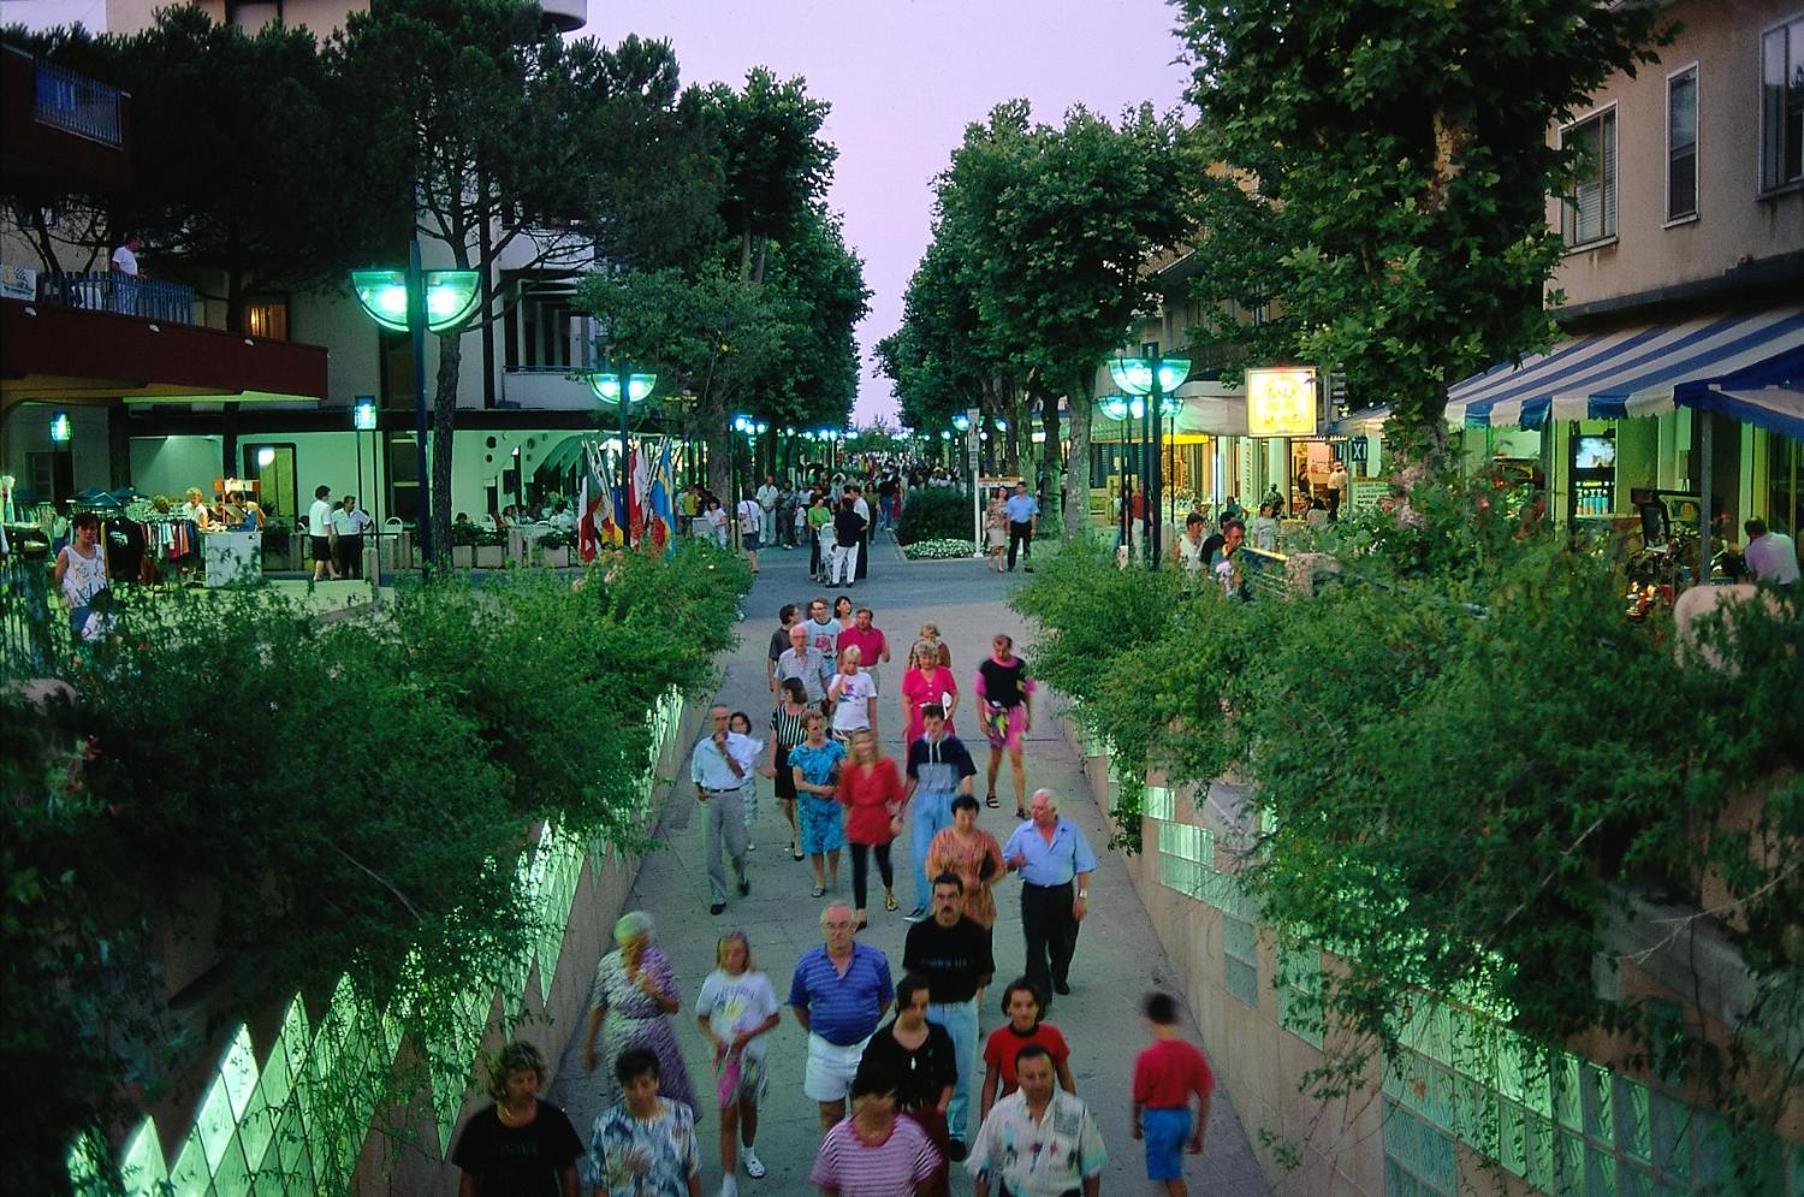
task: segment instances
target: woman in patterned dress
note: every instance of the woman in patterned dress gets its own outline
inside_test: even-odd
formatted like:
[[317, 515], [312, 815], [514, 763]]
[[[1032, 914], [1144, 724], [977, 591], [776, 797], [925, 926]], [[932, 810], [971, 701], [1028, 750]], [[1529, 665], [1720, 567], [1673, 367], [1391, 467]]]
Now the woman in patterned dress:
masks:
[[926, 871], [929, 878], [944, 872], [957, 873], [964, 885], [964, 915], [987, 930], [992, 929], [998, 915], [992, 887], [1006, 872], [999, 844], [992, 834], [978, 826], [979, 803], [973, 795], [961, 795], [952, 800], [953, 824], [937, 832], [930, 844], [926, 859]]
[[700, 1160], [692, 1106], [669, 1097], [658, 1054], [645, 1049], [630, 1049], [614, 1065], [613, 1076], [625, 1098], [598, 1116], [591, 1131], [590, 1152], [593, 1191], [612, 1197], [701, 1197]]
[[585, 1067], [592, 1072], [598, 1063], [596, 1044], [598, 1033], [603, 1041], [599, 1060], [605, 1062], [606, 1099], [611, 1103], [620, 1097], [614, 1071], [622, 1053], [640, 1047], [656, 1053], [663, 1094], [692, 1108], [695, 1104], [690, 1084], [668, 1016], [681, 1008], [681, 995], [665, 951], [652, 945], [653, 925], [649, 915], [636, 911], [623, 915], [613, 928], [617, 948], [603, 956], [597, 967], [590, 997], [591, 1011], [584, 1048]]
[[825, 717], [816, 710], [804, 715], [805, 742], [788, 751], [795, 789], [798, 793], [802, 849], [810, 858], [815, 881], [812, 897], [819, 898], [825, 894], [829, 885], [836, 889], [840, 856], [845, 840], [841, 806], [837, 800], [838, 774], [846, 756], [843, 746], [825, 736]]

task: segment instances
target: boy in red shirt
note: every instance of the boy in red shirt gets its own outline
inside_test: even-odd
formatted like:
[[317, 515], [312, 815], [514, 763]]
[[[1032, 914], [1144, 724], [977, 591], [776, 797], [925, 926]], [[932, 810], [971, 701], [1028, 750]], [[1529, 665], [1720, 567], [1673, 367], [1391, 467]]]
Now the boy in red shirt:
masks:
[[[1148, 1178], [1163, 1183], [1170, 1197], [1187, 1197], [1188, 1190], [1183, 1177], [1182, 1150], [1187, 1137], [1190, 1154], [1201, 1154], [1215, 1080], [1203, 1054], [1179, 1036], [1175, 1001], [1170, 995], [1156, 991], [1147, 996], [1142, 1009], [1154, 1041], [1136, 1057], [1132, 1093], [1133, 1139], [1144, 1139]], [[1193, 1122], [1189, 1102], [1194, 1093], [1199, 1105]]]

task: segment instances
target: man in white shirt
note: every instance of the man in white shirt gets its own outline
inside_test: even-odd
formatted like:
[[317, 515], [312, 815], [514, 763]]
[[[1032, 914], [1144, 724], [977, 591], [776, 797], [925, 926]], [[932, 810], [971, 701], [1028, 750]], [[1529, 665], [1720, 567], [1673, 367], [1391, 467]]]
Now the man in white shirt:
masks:
[[781, 493], [772, 475], [766, 474], [762, 485], [757, 490], [755, 494], [756, 501], [761, 510], [760, 535], [762, 543], [773, 546], [777, 544], [777, 519]]
[[740, 537], [741, 548], [746, 552], [749, 566], [755, 575], [758, 571], [758, 552], [761, 546], [762, 530], [764, 513], [761, 504], [752, 497], [748, 496], [740, 500], [735, 511]]
[[1785, 588], [1796, 587], [1801, 573], [1795, 544], [1790, 536], [1769, 530], [1765, 522], [1759, 519], [1750, 519], [1743, 524], [1748, 540], [1743, 557], [1751, 575], [1757, 581]]
[[141, 276], [137, 256], [142, 243], [139, 234], [129, 233], [112, 253], [110, 261], [110, 276], [113, 298], [111, 310], [124, 314], [136, 314]]
[[316, 583], [325, 579], [328, 573], [333, 580], [339, 579], [339, 571], [333, 560], [332, 544], [333, 526], [333, 506], [329, 499], [330, 487], [322, 484], [316, 488], [314, 500], [309, 510], [308, 523], [313, 571], [312, 580]]
[[722, 704], [710, 709], [711, 735], [697, 743], [693, 752], [691, 773], [697, 800], [706, 810], [706, 858], [712, 915], [720, 915], [725, 909], [728, 895], [726, 871], [721, 856], [723, 841], [739, 878], [738, 891], [742, 898], [751, 892], [745, 859], [747, 839], [741, 787], [746, 778], [753, 777], [759, 742], [729, 730], [730, 711]]
[[370, 517], [358, 507], [354, 496], [345, 495], [339, 506], [332, 509], [331, 522], [336, 538], [337, 567], [341, 577], [361, 579], [363, 575], [362, 562], [363, 532], [371, 523]]

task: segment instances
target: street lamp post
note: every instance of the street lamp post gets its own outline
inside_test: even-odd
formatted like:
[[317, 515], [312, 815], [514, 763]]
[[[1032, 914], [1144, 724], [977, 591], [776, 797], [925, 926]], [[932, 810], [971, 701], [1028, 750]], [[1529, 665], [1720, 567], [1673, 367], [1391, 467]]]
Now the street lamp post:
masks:
[[1132, 541], [1131, 493], [1129, 479], [1129, 463], [1131, 459], [1131, 420], [1141, 418], [1144, 410], [1144, 399], [1115, 395], [1103, 399], [1100, 406], [1105, 418], [1118, 421], [1120, 436], [1120, 485], [1118, 526], [1122, 545], [1127, 547], [1131, 556]]
[[350, 272], [353, 291], [365, 312], [383, 328], [410, 334], [413, 360], [418, 506], [417, 523], [423, 561], [429, 566], [432, 556], [432, 539], [427, 442], [428, 430], [425, 383], [424, 349], [426, 332], [444, 333], [465, 323], [481, 301], [481, 272], [473, 270], [421, 270], [420, 245], [417, 236], [410, 241], [407, 270], [359, 270]]
[[632, 548], [632, 534], [628, 509], [630, 504], [629, 419], [631, 403], [644, 401], [655, 389], [658, 376], [654, 373], [635, 373], [623, 366], [620, 370], [591, 372], [587, 377], [591, 391], [601, 402], [618, 404], [620, 423], [620, 527], [623, 548]]
[[[769, 423], [744, 414], [736, 414], [730, 424], [734, 432], [747, 438], [750, 463], [756, 472], [758, 437], [769, 431]], [[735, 441], [735, 451], [730, 454], [729, 467], [733, 508], [732, 517], [735, 547], [740, 546], [743, 530], [739, 528], [740, 482], [737, 466]]]
[[364, 496], [361, 443], [361, 433], [367, 431], [371, 434], [371, 481], [376, 493], [371, 496], [377, 515], [373, 518], [375, 558], [373, 593], [379, 597], [382, 571], [381, 545], [382, 531], [380, 492], [382, 488], [377, 453], [378, 410], [374, 396], [361, 395], [355, 398], [353, 408], [354, 445], [357, 449], [358, 471], [358, 494], [360, 498]]
[[1161, 357], [1157, 341], [1142, 344], [1142, 356], [1118, 358], [1110, 362], [1111, 376], [1123, 392], [1147, 398], [1141, 416], [1150, 435], [1147, 447], [1149, 484], [1147, 499], [1148, 568], [1157, 570], [1160, 562], [1160, 508], [1162, 481], [1159, 455], [1162, 426], [1160, 414], [1164, 409], [1164, 397], [1178, 389], [1189, 376], [1190, 364], [1189, 358]]

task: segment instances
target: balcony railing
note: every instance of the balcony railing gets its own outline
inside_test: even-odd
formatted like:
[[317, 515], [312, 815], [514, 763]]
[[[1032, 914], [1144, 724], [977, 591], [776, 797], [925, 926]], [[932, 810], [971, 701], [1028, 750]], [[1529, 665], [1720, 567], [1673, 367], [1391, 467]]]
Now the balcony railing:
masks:
[[60, 277], [43, 274], [38, 275], [37, 299], [41, 302], [93, 311], [101, 311], [172, 323], [195, 324], [195, 290], [187, 285], [161, 280], [152, 280], [111, 271], [64, 274]]
[[124, 93], [90, 78], [38, 60], [35, 64], [34, 116], [38, 121], [113, 147], [123, 147], [124, 125], [122, 112]]

